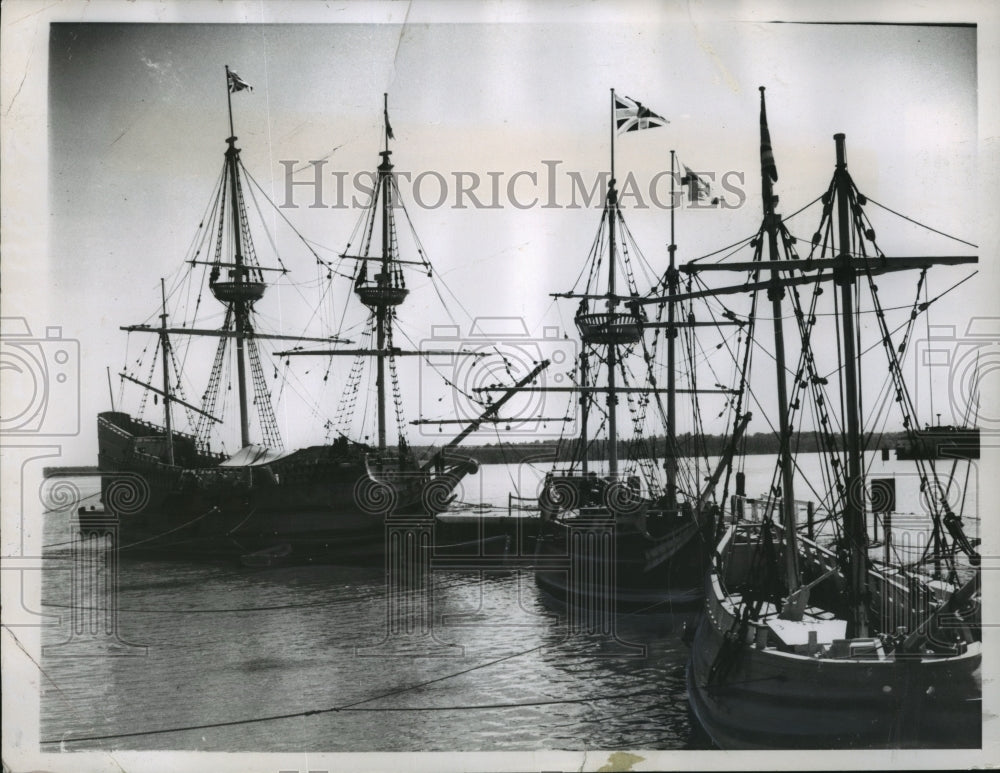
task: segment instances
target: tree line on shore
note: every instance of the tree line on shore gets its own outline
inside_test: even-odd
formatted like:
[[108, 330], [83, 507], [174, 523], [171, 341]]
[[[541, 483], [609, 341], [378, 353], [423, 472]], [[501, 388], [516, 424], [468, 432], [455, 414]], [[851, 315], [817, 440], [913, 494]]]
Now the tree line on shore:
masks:
[[[518, 463], [528, 461], [571, 461], [577, 453], [577, 443], [575, 439], [562, 440], [548, 439], [529, 442], [517, 442], [476, 445], [466, 444], [455, 450], [455, 454], [471, 457], [484, 464], [505, 463]], [[683, 455], [699, 455], [720, 456], [728, 439], [721, 435], [707, 435], [696, 445], [692, 433], [686, 433], [678, 438], [678, 443]], [[779, 449], [778, 436], [774, 433], [762, 432], [747, 435], [742, 452], [748, 454], [777, 454]], [[893, 449], [906, 443], [906, 434], [902, 432], [882, 434], [878, 439], [873, 438], [868, 450]], [[802, 433], [793, 438], [793, 449], [799, 452], [816, 452], [820, 450], [820, 439], [813, 433]], [[657, 458], [662, 458], [665, 451], [665, 436], [658, 436], [644, 440], [644, 446]], [[603, 439], [590, 442], [588, 458], [595, 461], [606, 458], [606, 443]], [[415, 446], [414, 450], [419, 455], [433, 451], [432, 447]], [[631, 441], [622, 439], [620, 455]]]
[[[518, 463], [528, 461], [571, 461], [578, 450], [575, 439], [559, 441], [554, 439], [477, 445], [466, 444], [453, 451], [457, 455], [471, 457], [484, 464]], [[686, 433], [678, 438], [678, 445], [686, 455], [707, 453], [710, 457], [720, 455], [727, 439], [721, 435], [706, 435], [696, 448], [692, 433]], [[745, 439], [744, 454], [778, 454], [778, 438], [774, 433], [762, 432], [748, 435]], [[82, 475], [96, 472], [97, 466], [54, 466], [43, 468], [43, 477]], [[906, 443], [905, 432], [884, 433], [874, 440], [868, 450], [893, 449]], [[801, 452], [815, 452], [819, 450], [819, 438], [813, 433], [802, 433], [793, 438], [793, 448]], [[665, 450], [665, 437], [657, 436], [644, 440], [645, 448], [650, 449], [656, 458], [662, 458]], [[596, 461], [606, 458], [605, 440], [593, 440], [590, 445], [588, 459]], [[429, 455], [436, 448], [432, 446], [413, 446], [418, 457]], [[622, 451], [630, 441], [624, 439], [621, 443]]]

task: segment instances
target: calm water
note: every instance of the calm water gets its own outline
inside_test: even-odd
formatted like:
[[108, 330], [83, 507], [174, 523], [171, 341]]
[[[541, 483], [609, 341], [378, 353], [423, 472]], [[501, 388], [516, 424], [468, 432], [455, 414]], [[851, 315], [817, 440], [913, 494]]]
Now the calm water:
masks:
[[[428, 593], [413, 592], [406, 622], [390, 637], [385, 575], [381, 570], [347, 567], [254, 568], [129, 559], [118, 568], [117, 636], [122, 652], [110, 655], [102, 630], [94, 637], [86, 610], [74, 599], [67, 514], [51, 511], [46, 536], [51, 555], [43, 586], [45, 611], [63, 618], [44, 629], [43, 643], [56, 646], [43, 653], [41, 737], [46, 751], [96, 749], [253, 751], [300, 751], [509, 750], [609, 748], [684, 748], [691, 737], [682, 674], [687, 652], [678, 634], [685, 619], [666, 615], [618, 616], [615, 637], [571, 635], [565, 607], [540, 594], [529, 571], [434, 570]], [[98, 640], [98, 649], [80, 654], [80, 645]], [[94, 481], [80, 481], [83, 496], [95, 487]]]
[[[46, 513], [47, 557], [43, 588], [44, 612], [60, 616], [44, 629], [41, 737], [45, 751], [95, 749], [246, 751], [380, 751], [699, 748], [704, 745], [689, 721], [683, 673], [687, 652], [680, 635], [690, 616], [635, 614], [616, 617], [614, 636], [590, 637], [572, 631], [566, 609], [539, 591], [529, 570], [433, 570], [427, 585], [390, 604], [383, 570], [352, 567], [243, 568], [231, 565], [129, 560], [117, 567], [117, 619], [108, 631], [94, 627], [93, 600], [104, 592], [85, 583], [108, 578], [70, 548], [70, 509]], [[492, 505], [505, 515], [509, 490], [534, 495], [537, 478], [528, 470], [487, 464], [460, 494], [464, 502]], [[773, 457], [751, 457], [748, 492], [766, 488]], [[919, 493], [911, 497], [898, 482], [899, 511], [919, 513]], [[85, 504], [95, 503], [96, 478], [75, 480]], [[911, 466], [888, 461], [900, 474]]]

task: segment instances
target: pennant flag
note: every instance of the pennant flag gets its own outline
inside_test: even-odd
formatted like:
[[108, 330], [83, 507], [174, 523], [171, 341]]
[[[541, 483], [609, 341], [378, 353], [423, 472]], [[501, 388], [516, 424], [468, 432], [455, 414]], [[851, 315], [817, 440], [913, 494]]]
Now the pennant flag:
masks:
[[779, 179], [773, 154], [767, 122], [765, 101], [764, 94], [764, 87], [759, 87], [761, 96], [760, 125], [760, 148], [762, 175], [767, 175], [773, 183]]
[[385, 129], [388, 139], [394, 139], [394, 135], [389, 119], [387, 109], [387, 105], [384, 108], [384, 113]]
[[241, 79], [238, 74], [233, 71], [227, 69], [228, 85], [230, 94], [249, 89], [252, 92], [253, 87]]
[[615, 95], [614, 99], [615, 105], [615, 120], [619, 134], [626, 132], [635, 131], [667, 125], [669, 121], [651, 111], [640, 103], [629, 98]]

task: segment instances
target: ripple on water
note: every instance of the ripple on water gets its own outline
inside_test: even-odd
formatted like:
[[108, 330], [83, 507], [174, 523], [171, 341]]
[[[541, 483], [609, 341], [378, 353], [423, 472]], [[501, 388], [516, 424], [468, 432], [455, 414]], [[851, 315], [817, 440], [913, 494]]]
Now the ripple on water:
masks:
[[[549, 748], [684, 748], [690, 734], [681, 668], [688, 654], [679, 639], [680, 625], [662, 616], [618, 618], [618, 642], [568, 635], [566, 610], [540, 597], [529, 572], [443, 572], [434, 574], [430, 608], [416, 595], [401, 606], [387, 604], [384, 572], [376, 569], [310, 567], [252, 572], [232, 567], [141, 561], [120, 566], [118, 631], [125, 640], [148, 647], [143, 657], [45, 658], [43, 665], [52, 682], [42, 692], [42, 738], [51, 739], [141, 733], [134, 736], [67, 744], [65, 748], [170, 749], [284, 751], [529, 750]], [[71, 593], [55, 572], [42, 591], [49, 612], [67, 608]], [[68, 638], [68, 614], [42, 631], [46, 644]], [[293, 714], [297, 716], [247, 724], [186, 730], [180, 728]], [[644, 648], [638, 654], [620, 645], [623, 641]], [[433, 635], [418, 636], [429, 625]]]

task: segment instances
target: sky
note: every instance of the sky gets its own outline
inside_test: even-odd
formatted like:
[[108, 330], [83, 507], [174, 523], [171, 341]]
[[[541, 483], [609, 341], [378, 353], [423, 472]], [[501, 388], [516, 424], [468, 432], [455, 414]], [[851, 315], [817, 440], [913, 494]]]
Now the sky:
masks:
[[[35, 336], [51, 325], [79, 343], [79, 435], [62, 444], [68, 461], [87, 464], [95, 458], [95, 414], [110, 407], [107, 376], [132, 363], [148, 340], [118, 330], [123, 325], [157, 321], [160, 277], [167, 278], [173, 319], [190, 286], [175, 284], [220, 172], [228, 129], [224, 68], [227, 64], [255, 89], [233, 95], [233, 117], [244, 164], [321, 257], [332, 259], [345, 248], [359, 215], [353, 179], [378, 164], [383, 92], [388, 92], [395, 168], [412, 174], [400, 184], [417, 232], [444, 288], [445, 310], [427, 279], [415, 275], [400, 320], [414, 344], [453, 322], [466, 337], [474, 318], [502, 318], [524, 331], [542, 353], [571, 346], [546, 339], [554, 328], [572, 338], [574, 301], [554, 302], [549, 293], [571, 290], [598, 228], [600, 199], [586, 206], [574, 176], [589, 189], [609, 167], [609, 89], [636, 99], [670, 121], [668, 126], [616, 138], [616, 171], [620, 184], [630, 173], [637, 182], [622, 207], [653, 277], [666, 268], [670, 223], [665, 172], [672, 149], [685, 165], [717, 180], [724, 207], [677, 210], [676, 239], [681, 264], [748, 236], [760, 225], [759, 86], [766, 85], [769, 124], [779, 175], [780, 212], [790, 214], [821, 194], [833, 173], [833, 133], [846, 132], [849, 167], [860, 189], [870, 198], [948, 234], [982, 245], [985, 223], [979, 63], [985, 55], [973, 26], [778, 24], [822, 16], [761, 11], [755, 18], [738, 5], [636, 4], [532, 7], [417, 4], [331, 10], [306, 5], [312, 23], [217, 23], [232, 20], [303, 22], [300, 6], [168, 5], [154, 23], [113, 23], [130, 11], [112, 3], [48, 27], [32, 56], [47, 58], [46, 250], [8, 268], [7, 287], [45, 288], [30, 303], [8, 294], [5, 316], [25, 316]], [[302, 359], [277, 369], [291, 372], [277, 409], [287, 447], [323, 441], [311, 403], [332, 416], [349, 360], [340, 357], [326, 385], [317, 379], [327, 365]], [[318, 274], [312, 257], [273, 214], [268, 224], [290, 275], [259, 305], [265, 329], [309, 333]], [[869, 208], [883, 251], [892, 255], [978, 252]], [[401, 364], [406, 418], [449, 418], [450, 389], [416, 362]], [[979, 275], [936, 305], [931, 323], [964, 329], [996, 271], [984, 250]], [[188, 353], [188, 397], [201, 395], [212, 350]], [[887, 307], [913, 303], [913, 282], [881, 287]], [[955, 267], [932, 277], [931, 296], [972, 273]], [[808, 240], [820, 216], [815, 207], [791, 225], [795, 234]], [[140, 390], [115, 383], [112, 392], [122, 408], [135, 410]], [[312, 161], [322, 160], [321, 190], [286, 184], [289, 167], [299, 184], [313, 179]], [[329, 319], [339, 319], [351, 283], [336, 284]], [[275, 266], [266, 237], [257, 236], [262, 262]], [[413, 428], [411, 442], [439, 440]], [[478, 179], [471, 198], [460, 189]], [[546, 413], [561, 416], [565, 402]]]

